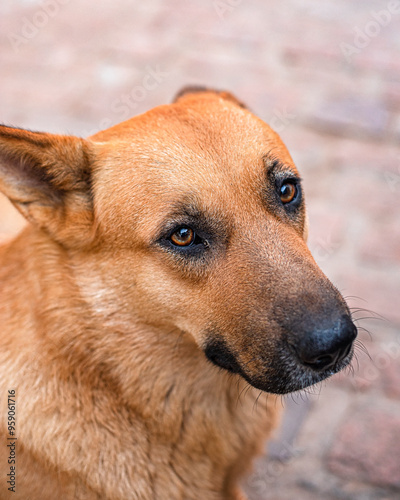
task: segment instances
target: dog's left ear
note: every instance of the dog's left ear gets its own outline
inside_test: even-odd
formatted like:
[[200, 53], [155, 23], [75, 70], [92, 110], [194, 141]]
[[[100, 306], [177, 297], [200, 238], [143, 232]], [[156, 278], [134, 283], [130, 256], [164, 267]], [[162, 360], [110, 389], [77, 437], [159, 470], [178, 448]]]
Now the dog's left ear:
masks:
[[232, 102], [245, 109], [248, 107], [240, 101], [234, 96], [229, 92], [220, 90], [212, 89], [206, 87], [200, 86], [186, 86], [177, 93], [173, 101], [174, 102], [178, 102], [178, 101], [194, 94], [213, 94], [218, 96], [224, 99]]
[[44, 230], [56, 240], [65, 245], [82, 245], [87, 241], [93, 228], [93, 213], [91, 191], [91, 170], [92, 154], [89, 142], [76, 137], [39, 133], [0, 125], [0, 191], [4, 193], [28, 221]]

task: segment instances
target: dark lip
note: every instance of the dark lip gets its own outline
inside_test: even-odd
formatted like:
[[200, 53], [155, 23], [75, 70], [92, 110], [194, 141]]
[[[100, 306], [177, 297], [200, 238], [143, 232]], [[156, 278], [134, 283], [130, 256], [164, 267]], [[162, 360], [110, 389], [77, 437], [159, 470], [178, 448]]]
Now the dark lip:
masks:
[[351, 363], [354, 352], [354, 345], [351, 343], [349, 351], [345, 358], [329, 369], [319, 371], [301, 363], [291, 349], [289, 349], [289, 356], [287, 351], [282, 355], [283, 361], [280, 366], [280, 369], [276, 370], [274, 376], [263, 378], [255, 378], [249, 375], [245, 372], [237, 361], [234, 363], [229, 362], [219, 363], [217, 358], [209, 359], [212, 363], [220, 368], [232, 373], [239, 375], [244, 379], [253, 387], [264, 392], [280, 395], [288, 394], [302, 390], [324, 381], [344, 369]]
[[[354, 346], [352, 345], [350, 351], [346, 357], [332, 368], [324, 371], [316, 371], [311, 368], [296, 362], [296, 368], [292, 371], [289, 366], [283, 370], [282, 377], [277, 377], [276, 382], [272, 380], [267, 381], [262, 379], [254, 380], [246, 374], [242, 374], [243, 378], [251, 385], [257, 389], [262, 391], [279, 395], [284, 395], [303, 390], [320, 383], [343, 370], [351, 363], [354, 353]], [[281, 382], [282, 378], [286, 379], [283, 385]]]

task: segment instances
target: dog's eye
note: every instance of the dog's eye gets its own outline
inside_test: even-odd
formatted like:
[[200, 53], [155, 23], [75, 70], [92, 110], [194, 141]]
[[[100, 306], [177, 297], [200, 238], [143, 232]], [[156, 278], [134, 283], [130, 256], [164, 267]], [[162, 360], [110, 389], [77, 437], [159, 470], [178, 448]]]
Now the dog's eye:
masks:
[[191, 228], [183, 226], [178, 229], [170, 236], [170, 240], [173, 245], [180, 247], [187, 247], [191, 245], [194, 241], [196, 237], [195, 232]]
[[285, 204], [291, 203], [297, 197], [298, 189], [296, 184], [292, 181], [285, 181], [281, 186], [279, 190], [279, 195], [282, 203]]

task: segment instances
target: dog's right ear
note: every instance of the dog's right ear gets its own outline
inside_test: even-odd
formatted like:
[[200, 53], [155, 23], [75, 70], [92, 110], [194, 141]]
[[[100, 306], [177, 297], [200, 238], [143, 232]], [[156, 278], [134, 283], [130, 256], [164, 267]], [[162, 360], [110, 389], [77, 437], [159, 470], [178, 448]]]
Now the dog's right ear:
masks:
[[40, 133], [0, 125], [0, 191], [6, 195], [27, 220], [46, 231], [56, 240], [67, 245], [84, 244], [93, 228], [93, 215], [91, 191], [91, 167], [92, 155], [90, 143], [77, 137]]
[[220, 90], [212, 89], [205, 87], [201, 86], [197, 86], [187, 86], [181, 89], [176, 95], [173, 102], [177, 102], [188, 97], [193, 96], [193, 94], [199, 94], [203, 93], [216, 95], [222, 98], [232, 102], [245, 109], [247, 109], [246, 105], [237, 99], [234, 95], [229, 92]]

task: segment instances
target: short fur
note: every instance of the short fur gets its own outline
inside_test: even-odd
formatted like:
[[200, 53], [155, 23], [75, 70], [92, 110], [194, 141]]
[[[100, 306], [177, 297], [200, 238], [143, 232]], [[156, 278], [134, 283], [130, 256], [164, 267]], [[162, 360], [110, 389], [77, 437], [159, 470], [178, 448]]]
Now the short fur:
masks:
[[[0, 247], [0, 363], [1, 395], [0, 497], [7, 497], [8, 450], [4, 443], [7, 435], [7, 390], [16, 390], [17, 477], [15, 498], [26, 500], [82, 499], [123, 500], [222, 500], [243, 498], [238, 483], [277, 422], [280, 404], [274, 395], [296, 390], [325, 378], [343, 365], [322, 374], [306, 368], [296, 359], [297, 324], [319, 324], [334, 311], [349, 313], [343, 299], [318, 268], [304, 242], [307, 234], [304, 200], [291, 212], [282, 207], [275, 186], [282, 176], [299, 179], [293, 161], [277, 134], [228, 93], [194, 89], [182, 93], [174, 104], [160, 107], [85, 139], [0, 127], [0, 188], [31, 224], [13, 241]], [[202, 242], [193, 250], [175, 249], [169, 236], [177, 226], [195, 225]], [[270, 393], [255, 403], [261, 389]]]

